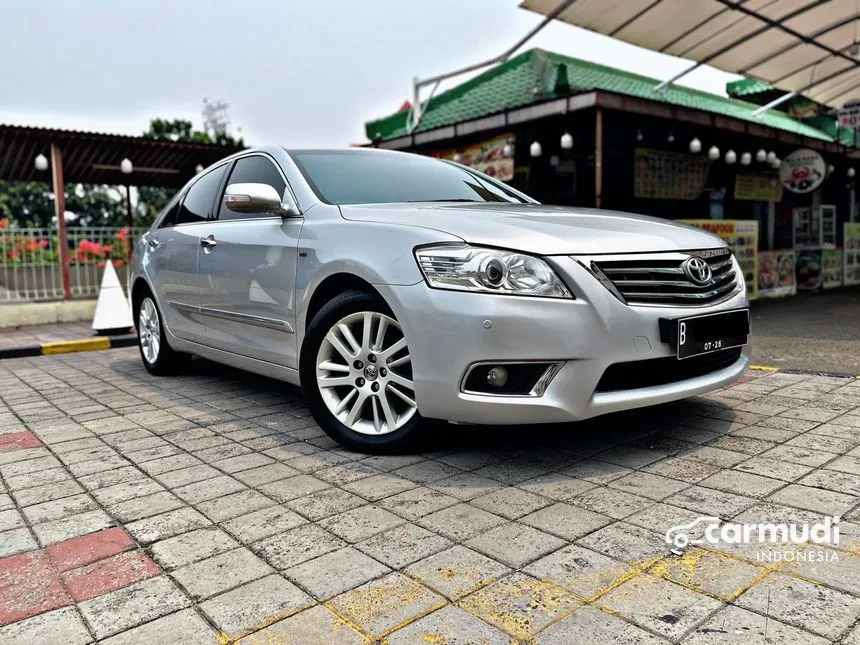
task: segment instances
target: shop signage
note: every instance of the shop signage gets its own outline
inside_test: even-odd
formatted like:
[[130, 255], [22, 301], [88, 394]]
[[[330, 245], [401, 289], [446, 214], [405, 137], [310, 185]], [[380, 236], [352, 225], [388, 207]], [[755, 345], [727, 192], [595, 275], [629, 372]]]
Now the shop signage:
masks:
[[783, 186], [775, 173], [758, 175], [752, 174], [740, 174], [736, 175], [734, 197], [737, 200], [769, 201], [778, 202], [782, 199]]
[[860, 99], [853, 99], [846, 102], [842, 108], [837, 111], [837, 121], [840, 126], [856, 130], [860, 130]]
[[823, 158], [818, 152], [808, 149], [798, 149], [786, 156], [782, 161], [780, 167], [780, 181], [785, 188], [796, 193], [809, 193], [815, 190], [824, 180], [826, 173], [826, 165]]
[[846, 286], [860, 284], [860, 222], [847, 222], [843, 224], [844, 236], [844, 270], [843, 281]]
[[[453, 160], [459, 154], [458, 162], [502, 181], [511, 181], [514, 176], [514, 154], [515, 136], [511, 134], [505, 134], [466, 147], [429, 152], [429, 155], [433, 157]], [[505, 151], [506, 144], [510, 148]]]
[[842, 286], [843, 280], [843, 253], [842, 249], [825, 249], [821, 251], [822, 257], [823, 281], [822, 285], [824, 289], [834, 288]]
[[776, 251], [763, 251], [758, 254], [758, 296], [762, 298], [781, 297], [795, 295], [797, 289], [795, 271], [795, 252], [791, 250], [778, 250]]
[[686, 154], [648, 149], [636, 149], [634, 163], [634, 196], [638, 199], [657, 199], [694, 200], [699, 198], [703, 192], [710, 165], [709, 159]]
[[758, 293], [758, 222], [753, 220], [711, 220], [699, 219], [697, 220], [677, 220], [681, 223], [697, 227], [714, 234], [726, 241], [737, 259], [745, 278], [748, 296], [752, 299], [757, 297]]

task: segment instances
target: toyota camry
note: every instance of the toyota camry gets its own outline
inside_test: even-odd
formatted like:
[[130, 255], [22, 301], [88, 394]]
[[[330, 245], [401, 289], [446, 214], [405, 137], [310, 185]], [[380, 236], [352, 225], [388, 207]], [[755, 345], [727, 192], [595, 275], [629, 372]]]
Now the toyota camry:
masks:
[[137, 241], [130, 279], [133, 310], [144, 368], [157, 375], [177, 372], [192, 354], [299, 385], [316, 422], [334, 439], [355, 449], [372, 452], [404, 447], [421, 431], [424, 418], [465, 424], [524, 424], [574, 421], [616, 411], [667, 402], [708, 392], [737, 380], [749, 364], [749, 314], [743, 274], [724, 241], [708, 233], [667, 220], [607, 211], [542, 205], [504, 183], [456, 163], [412, 154], [371, 149], [299, 150], [268, 147], [240, 152], [197, 174], [170, 202], [146, 234]]

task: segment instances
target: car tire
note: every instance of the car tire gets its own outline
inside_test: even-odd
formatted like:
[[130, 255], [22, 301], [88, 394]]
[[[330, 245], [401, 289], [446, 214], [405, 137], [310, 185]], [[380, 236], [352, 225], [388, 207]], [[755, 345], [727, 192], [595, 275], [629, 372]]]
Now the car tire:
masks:
[[151, 374], [161, 376], [179, 373], [186, 367], [190, 358], [188, 354], [177, 352], [170, 346], [167, 340], [162, 316], [154, 297], [148, 287], [135, 302], [134, 313], [135, 328], [138, 336], [138, 346], [145, 369]]
[[[300, 376], [303, 392], [311, 414], [324, 431], [337, 442], [356, 451], [378, 454], [399, 452], [415, 445], [423, 426], [411, 389], [411, 362], [405, 337], [390, 308], [378, 295], [352, 290], [339, 295], [323, 306], [310, 322], [303, 342], [300, 360]], [[343, 330], [345, 326], [350, 330], [349, 341]], [[342, 385], [331, 385], [339, 378]], [[370, 331], [363, 332], [366, 324]]]

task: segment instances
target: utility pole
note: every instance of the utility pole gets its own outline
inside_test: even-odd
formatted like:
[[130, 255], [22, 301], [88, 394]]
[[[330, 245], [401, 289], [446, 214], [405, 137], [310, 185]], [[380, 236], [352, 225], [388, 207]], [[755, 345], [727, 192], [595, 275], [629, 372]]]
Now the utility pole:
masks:
[[202, 114], [204, 131], [210, 133], [214, 136], [220, 135], [229, 134], [230, 126], [230, 120], [228, 112], [229, 105], [226, 102], [218, 100], [211, 101], [207, 98], [203, 98], [203, 105]]

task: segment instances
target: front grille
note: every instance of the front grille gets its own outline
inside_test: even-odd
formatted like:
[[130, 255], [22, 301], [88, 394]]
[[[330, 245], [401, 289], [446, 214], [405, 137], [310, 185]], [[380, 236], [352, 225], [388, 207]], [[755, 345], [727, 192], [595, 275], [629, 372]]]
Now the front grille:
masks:
[[738, 347], [680, 360], [673, 356], [661, 358], [633, 361], [614, 364], [607, 368], [596, 387], [596, 392], [607, 392], [642, 388], [668, 384], [702, 376], [728, 367], [737, 361], [743, 349]]
[[[609, 281], [628, 304], [651, 305], [698, 306], [717, 303], [734, 294], [738, 286], [738, 280], [729, 249], [711, 249], [689, 252], [648, 254], [592, 259], [592, 270], [605, 285], [603, 278]], [[712, 276], [707, 283], [700, 285], [693, 282], [683, 268], [684, 262], [691, 257], [700, 258], [706, 261], [710, 268]]]

